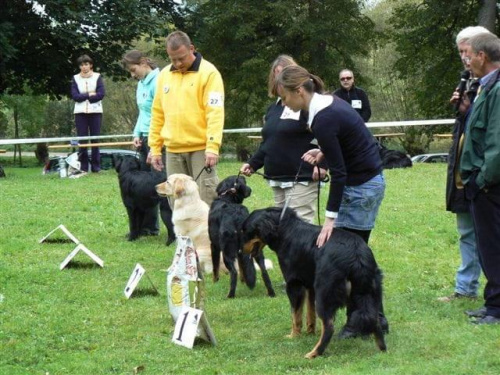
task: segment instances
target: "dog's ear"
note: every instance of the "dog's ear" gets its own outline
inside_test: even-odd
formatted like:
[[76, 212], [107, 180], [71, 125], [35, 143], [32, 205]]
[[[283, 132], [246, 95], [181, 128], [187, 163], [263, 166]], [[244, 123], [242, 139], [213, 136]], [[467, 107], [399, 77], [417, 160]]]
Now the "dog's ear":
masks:
[[183, 195], [183, 194], [185, 190], [185, 182], [183, 179], [179, 178], [175, 180], [173, 184], [174, 188], [174, 197], [177, 198]]

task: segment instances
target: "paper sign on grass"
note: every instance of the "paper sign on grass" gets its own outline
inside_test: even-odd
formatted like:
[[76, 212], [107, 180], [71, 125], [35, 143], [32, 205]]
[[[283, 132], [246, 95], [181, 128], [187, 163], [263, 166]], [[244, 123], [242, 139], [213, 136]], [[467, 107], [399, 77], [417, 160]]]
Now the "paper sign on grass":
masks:
[[137, 263], [129, 279], [125, 288], [124, 293], [127, 299], [130, 298], [130, 297], [137, 286], [140, 280], [144, 274], [145, 273], [145, 269], [138, 263]]
[[202, 310], [197, 309], [186, 306], [184, 306], [178, 318], [176, 323], [172, 340], [173, 343], [192, 349], [195, 339], [197, 335], [198, 327], [203, 314]]
[[39, 243], [42, 243], [43, 242], [57, 230], [60, 229], [65, 233], [67, 237], [69, 237], [76, 245], [80, 244], [80, 242], [66, 227], [62, 224], [61, 224], [55, 228], [39, 241]]
[[64, 269], [69, 263], [78, 253], [80, 250], [84, 252], [86, 254], [96, 263], [102, 268], [104, 263], [105, 262], [96, 255], [82, 244], [80, 243], [64, 260], [60, 265], [60, 270]]

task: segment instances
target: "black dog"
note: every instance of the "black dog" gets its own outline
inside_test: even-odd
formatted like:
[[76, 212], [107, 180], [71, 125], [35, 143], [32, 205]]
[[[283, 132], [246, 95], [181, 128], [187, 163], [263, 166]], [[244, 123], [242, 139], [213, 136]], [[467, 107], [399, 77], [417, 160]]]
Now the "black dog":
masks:
[[115, 170], [117, 171], [118, 175], [121, 195], [123, 203], [126, 207], [129, 221], [129, 229], [128, 240], [131, 241], [135, 240], [142, 235], [146, 235], [148, 230], [153, 223], [151, 223], [152, 219], [156, 217], [155, 212], [158, 208], [158, 203], [160, 208], [160, 215], [168, 231], [167, 246], [175, 241], [175, 236], [172, 221], [172, 211], [169, 205], [167, 198], [163, 198], [158, 195], [155, 188], [156, 185], [166, 180], [166, 174], [155, 171], [144, 171], [140, 170], [140, 163], [137, 158], [128, 156], [129, 157], [114, 157]]
[[259, 252], [266, 243], [277, 254], [280, 266], [286, 282], [286, 288], [292, 311], [292, 326], [291, 337], [299, 335], [302, 327], [302, 309], [307, 295], [308, 308], [307, 319], [307, 333], [314, 333], [316, 312], [322, 323], [321, 337], [315, 347], [305, 357], [313, 358], [322, 354], [332, 337], [334, 330], [333, 324], [336, 312], [340, 307], [347, 306], [349, 320], [346, 325], [354, 328], [363, 335], [374, 334], [377, 346], [382, 352], [386, 350], [383, 331], [379, 321], [378, 312], [382, 303], [382, 274], [369, 247], [365, 243], [360, 236], [341, 229], [334, 229], [331, 237], [322, 248], [315, 246], [321, 227], [303, 222], [292, 209], [287, 209], [280, 221], [281, 209], [277, 208], [269, 208], [254, 211], [243, 224], [244, 252], [249, 253]]
[[[234, 298], [237, 282], [237, 270], [235, 266], [236, 259], [238, 262], [239, 268], [242, 274], [242, 279], [250, 289], [253, 289], [256, 283], [256, 270], [251, 256], [241, 253], [241, 227], [244, 221], [249, 215], [248, 209], [241, 204], [245, 198], [249, 197], [251, 193], [251, 188], [246, 185], [245, 177], [230, 176], [219, 183], [216, 190], [218, 197], [213, 202], [210, 208], [209, 217], [209, 235], [211, 243], [211, 250], [213, 266], [213, 276], [215, 283], [219, 278], [220, 253], [223, 253], [223, 261], [230, 274], [230, 288], [227, 298]], [[261, 270], [263, 279], [267, 289], [269, 296], [274, 297], [275, 295], [268, 273], [265, 266], [265, 261], [262, 251], [255, 258]]]
[[382, 160], [383, 166], [384, 169], [405, 168], [412, 167], [412, 162], [410, 158], [404, 153], [400, 151], [396, 150], [391, 150], [379, 143], [379, 153]]

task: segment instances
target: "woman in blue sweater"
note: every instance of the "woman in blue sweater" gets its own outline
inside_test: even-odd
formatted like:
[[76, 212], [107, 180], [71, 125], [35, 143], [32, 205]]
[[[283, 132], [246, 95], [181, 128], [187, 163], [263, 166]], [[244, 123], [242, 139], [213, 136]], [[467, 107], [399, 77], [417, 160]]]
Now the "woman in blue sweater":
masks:
[[[294, 209], [301, 218], [313, 224], [315, 213], [315, 205], [318, 195], [317, 184], [312, 182], [318, 180], [319, 176], [323, 178], [327, 170], [323, 169], [318, 170], [308, 163], [302, 163], [301, 158], [305, 152], [316, 147], [311, 143], [315, 137], [307, 128], [307, 114], [303, 111], [294, 111], [287, 107], [279, 99], [270, 105], [265, 116], [262, 132], [263, 140], [258, 149], [248, 162], [242, 165], [241, 172], [248, 176], [264, 166], [265, 176], [273, 190], [275, 207], [283, 207], [286, 201], [290, 196], [289, 207]], [[276, 97], [276, 77], [283, 68], [290, 65], [297, 65], [291, 56], [280, 55], [271, 66], [268, 82], [268, 92], [270, 97]], [[300, 172], [295, 187], [293, 184], [298, 171]]]
[[148, 142], [149, 130], [151, 118], [151, 109], [153, 100], [155, 95], [157, 78], [159, 73], [158, 67], [151, 59], [147, 57], [140, 51], [136, 50], [132, 50], [124, 55], [122, 62], [122, 66], [129, 71], [132, 77], [138, 81], [136, 98], [139, 111], [139, 115], [133, 133], [133, 139], [134, 145], [138, 150], [140, 154], [141, 166], [141, 170], [150, 170], [150, 166], [148, 162], [149, 148]]
[[303, 156], [304, 160], [314, 165], [326, 159], [330, 173], [331, 183], [324, 224], [317, 241], [317, 246], [322, 246], [329, 238], [335, 227], [340, 227], [356, 233], [368, 242], [385, 190], [385, 182], [382, 172], [382, 163], [375, 139], [368, 130], [363, 120], [349, 104], [335, 96], [323, 95], [324, 85], [320, 78], [313, 75], [300, 66], [288, 66], [282, 70], [277, 79], [278, 91], [285, 105], [296, 111], [301, 110], [308, 111], [308, 125], [317, 141], [319, 148], [306, 152]]
[[[141, 170], [151, 171], [149, 156], [150, 148], [148, 144], [148, 140], [151, 116], [152, 103], [155, 95], [157, 78], [159, 73], [159, 69], [154, 62], [140, 51], [136, 50], [132, 50], [125, 54], [122, 59], [122, 64], [123, 68], [129, 71], [132, 78], [138, 80], [136, 95], [137, 104], [139, 113], [137, 121], [133, 131], [133, 143], [139, 153], [141, 165]], [[153, 209], [150, 213], [144, 220], [142, 232], [143, 235], [159, 235], [159, 230], [158, 209]]]

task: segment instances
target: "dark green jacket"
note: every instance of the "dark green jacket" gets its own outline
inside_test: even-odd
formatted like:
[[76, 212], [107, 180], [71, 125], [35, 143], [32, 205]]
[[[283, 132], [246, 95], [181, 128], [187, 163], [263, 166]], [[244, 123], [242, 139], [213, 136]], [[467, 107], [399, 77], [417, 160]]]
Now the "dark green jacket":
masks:
[[464, 184], [468, 184], [472, 178], [475, 178], [475, 183], [480, 189], [492, 187], [500, 183], [500, 69], [493, 75], [477, 97], [474, 103], [467, 126], [460, 166], [460, 171]]

